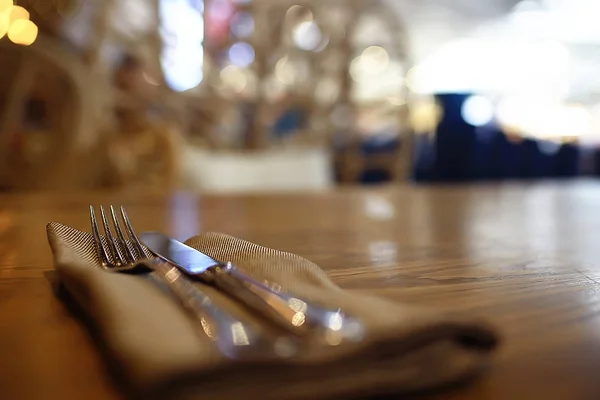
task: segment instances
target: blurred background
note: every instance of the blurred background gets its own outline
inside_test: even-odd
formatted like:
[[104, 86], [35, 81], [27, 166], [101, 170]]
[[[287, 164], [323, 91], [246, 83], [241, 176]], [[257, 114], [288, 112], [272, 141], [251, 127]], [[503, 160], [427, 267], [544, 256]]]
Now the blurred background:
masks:
[[600, 175], [600, 1], [592, 0], [21, 0], [0, 0], [0, 191], [144, 188], [182, 188], [200, 191], [310, 190], [347, 185], [368, 185], [401, 182], [485, 182], [503, 180], [550, 179]]

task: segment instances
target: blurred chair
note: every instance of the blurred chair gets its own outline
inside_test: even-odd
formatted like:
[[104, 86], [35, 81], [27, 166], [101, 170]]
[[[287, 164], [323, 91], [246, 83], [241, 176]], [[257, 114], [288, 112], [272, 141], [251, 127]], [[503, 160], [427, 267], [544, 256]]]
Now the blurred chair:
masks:
[[40, 35], [34, 44], [27, 47], [17, 46], [7, 41], [0, 42], [0, 68], [3, 72], [0, 82], [0, 163], [1, 184], [4, 188], [16, 190], [35, 189], [61, 189], [79, 187], [87, 183], [90, 162], [81, 163], [92, 143], [96, 140], [97, 128], [101, 126], [102, 110], [108, 95], [103, 85], [97, 85], [98, 79], [86, 68], [78, 57], [56, 40]]
[[412, 134], [401, 135], [402, 139], [395, 137], [376, 137], [362, 141], [356, 140], [345, 145], [339, 150], [338, 161], [338, 166], [341, 182], [346, 184], [360, 182], [367, 184], [372, 184], [386, 182], [400, 182], [410, 179], [413, 175], [414, 146]]

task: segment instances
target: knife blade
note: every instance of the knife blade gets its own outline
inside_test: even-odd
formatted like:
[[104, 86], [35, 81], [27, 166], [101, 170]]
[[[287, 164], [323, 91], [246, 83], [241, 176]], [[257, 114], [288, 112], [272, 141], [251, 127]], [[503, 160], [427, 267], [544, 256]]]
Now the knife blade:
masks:
[[249, 276], [238, 269], [230, 262], [216, 260], [208, 255], [177, 240], [158, 232], [145, 232], [140, 234], [141, 241], [154, 255], [174, 265], [187, 274], [197, 278], [204, 282], [215, 286], [230, 296], [240, 301], [288, 332], [298, 335], [306, 335], [314, 328], [319, 328], [326, 331], [326, 341], [333, 345], [339, 344], [342, 339], [361, 340], [363, 333], [363, 326], [357, 319], [346, 316], [340, 309], [328, 309], [317, 305], [289, 293], [277, 291]]

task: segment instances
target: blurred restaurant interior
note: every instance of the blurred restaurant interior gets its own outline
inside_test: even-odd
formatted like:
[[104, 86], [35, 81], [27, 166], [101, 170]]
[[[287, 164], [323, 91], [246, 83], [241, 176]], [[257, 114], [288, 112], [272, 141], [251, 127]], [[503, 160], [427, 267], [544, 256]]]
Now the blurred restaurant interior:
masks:
[[600, 400], [600, 271], [596, 247], [600, 239], [600, 51], [600, 0], [0, 0], [0, 354], [0, 400], [42, 399], [249, 400], [389, 399], [479, 399]]
[[174, 187], [202, 191], [234, 191], [301, 190], [400, 182], [424, 183], [600, 176], [600, 29], [597, 20], [600, 4], [597, 0], [142, 0], [0, 0], [0, 188], [7, 191]]

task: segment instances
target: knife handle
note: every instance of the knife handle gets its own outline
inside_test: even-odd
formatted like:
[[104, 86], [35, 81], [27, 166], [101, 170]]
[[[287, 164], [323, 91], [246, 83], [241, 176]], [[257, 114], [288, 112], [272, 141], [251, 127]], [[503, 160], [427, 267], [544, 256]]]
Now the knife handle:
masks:
[[345, 316], [339, 309], [333, 310], [321, 307], [287, 293], [276, 291], [250, 277], [235, 267], [231, 262], [209, 268], [212, 273], [213, 283], [220, 289], [241, 301], [279, 326], [291, 333], [302, 336], [306, 335], [316, 328], [325, 332], [330, 344], [338, 344], [341, 339], [361, 340], [363, 333], [362, 324], [356, 319]]
[[291, 357], [296, 351], [295, 344], [285, 338], [268, 338], [259, 331], [216, 306], [208, 296], [174, 266], [161, 260], [154, 259], [148, 261], [149, 266], [161, 281], [167, 285], [171, 291], [180, 301], [182, 305], [198, 319], [206, 336], [215, 342], [223, 355], [232, 359], [257, 361]]

